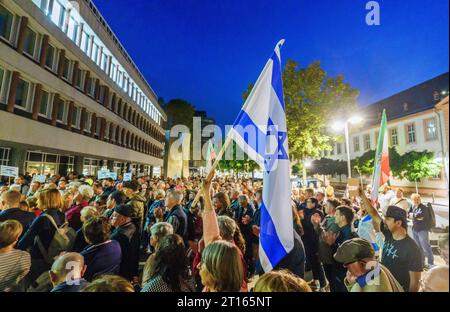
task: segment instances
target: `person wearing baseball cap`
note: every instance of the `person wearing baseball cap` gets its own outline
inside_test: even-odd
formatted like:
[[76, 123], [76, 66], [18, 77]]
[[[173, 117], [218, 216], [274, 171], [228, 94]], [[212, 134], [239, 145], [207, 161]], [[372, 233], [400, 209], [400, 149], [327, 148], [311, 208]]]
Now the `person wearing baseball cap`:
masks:
[[137, 281], [138, 276], [139, 254], [139, 249], [140, 239], [139, 232], [135, 224], [133, 224], [132, 219], [134, 215], [134, 210], [132, 206], [127, 204], [121, 204], [116, 206], [110, 220], [112, 226], [115, 228], [110, 238], [119, 242], [122, 252], [122, 258], [119, 273], [120, 275], [130, 281]]
[[344, 280], [345, 285], [349, 292], [403, 292], [403, 289], [395, 278], [388, 269], [377, 261], [375, 256], [375, 252], [371, 244], [366, 240], [359, 238], [354, 238], [344, 242], [344, 243], [339, 246], [334, 256], [334, 258], [337, 262], [342, 263], [347, 270], [347, 275]]
[[384, 235], [385, 240], [383, 245], [381, 263], [390, 271], [406, 292], [417, 292], [420, 287], [420, 280], [423, 269], [422, 252], [416, 242], [408, 234], [407, 214], [405, 210], [396, 206], [389, 206], [386, 211], [384, 219], [382, 218], [376, 209], [372, 206], [371, 202], [360, 188], [359, 193], [362, 200], [361, 205], [371, 216], [374, 224], [374, 228], [379, 228], [380, 232]]

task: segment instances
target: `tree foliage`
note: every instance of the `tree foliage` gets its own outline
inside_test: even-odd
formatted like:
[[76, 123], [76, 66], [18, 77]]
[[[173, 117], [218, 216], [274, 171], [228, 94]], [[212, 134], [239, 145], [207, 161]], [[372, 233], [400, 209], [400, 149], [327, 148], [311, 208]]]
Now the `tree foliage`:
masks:
[[175, 125], [186, 125], [190, 129], [192, 134], [193, 120], [195, 110], [194, 106], [188, 102], [184, 100], [180, 99], [173, 99], [164, 105], [168, 118], [168, 125], [169, 129]]
[[220, 169], [223, 170], [238, 172], [247, 172], [249, 173], [259, 169], [259, 165], [256, 162], [249, 158], [247, 154], [245, 154], [239, 146], [237, 146], [235, 142], [232, 142], [228, 148], [232, 150], [232, 159], [225, 159], [229, 157], [222, 157], [219, 163]]
[[[318, 158], [323, 150], [331, 150], [332, 136], [327, 133], [328, 125], [332, 118], [336, 118], [341, 115], [344, 118], [348, 117], [348, 112], [354, 111], [357, 105], [356, 100], [359, 92], [348, 84], [344, 82], [344, 78], [341, 74], [335, 77], [330, 77], [321, 67], [319, 62], [315, 62], [305, 68], [300, 68], [298, 63], [292, 60], [288, 60], [283, 72], [283, 83], [288, 134], [289, 148], [290, 158], [296, 160], [304, 160], [310, 158]], [[249, 85], [243, 96], [245, 100], [250, 92], [253, 85]]]
[[398, 173], [398, 177], [407, 180], [411, 182], [418, 182], [425, 178], [433, 176], [439, 174], [441, 168], [441, 164], [435, 160], [434, 154], [433, 152], [425, 151], [419, 152], [415, 151], [411, 151], [402, 155], [402, 159]]

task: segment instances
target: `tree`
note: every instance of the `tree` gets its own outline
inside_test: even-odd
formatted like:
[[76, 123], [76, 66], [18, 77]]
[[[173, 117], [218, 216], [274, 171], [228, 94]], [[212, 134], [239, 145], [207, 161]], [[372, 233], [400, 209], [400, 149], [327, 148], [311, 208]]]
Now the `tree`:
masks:
[[184, 100], [180, 99], [173, 99], [164, 105], [168, 118], [168, 125], [169, 129], [176, 125], [185, 125], [189, 128], [192, 134], [193, 120], [195, 110], [194, 106], [188, 102]]
[[[331, 150], [332, 135], [327, 134], [327, 127], [332, 117], [336, 118], [339, 116], [348, 117], [346, 112], [354, 111], [357, 105], [356, 100], [359, 92], [348, 84], [344, 82], [344, 78], [341, 74], [335, 77], [330, 77], [320, 66], [320, 62], [315, 62], [305, 68], [300, 68], [298, 63], [292, 60], [288, 60], [283, 72], [283, 84], [288, 133], [289, 151], [291, 159], [300, 161], [310, 158], [318, 158], [323, 150]], [[244, 100], [248, 97], [253, 85], [249, 85], [243, 96]]]
[[[356, 158], [351, 161], [353, 167], [359, 174], [364, 175], [372, 175], [373, 173], [374, 166], [375, 150], [369, 150], [359, 157]], [[399, 177], [400, 166], [403, 160], [397, 151], [395, 147], [389, 147], [389, 157], [390, 169], [393, 176]]]
[[[259, 170], [260, 168], [256, 162], [249, 158], [247, 154], [240, 149], [240, 147], [233, 141], [228, 148], [232, 150], [232, 159], [228, 159], [224, 156], [220, 161], [219, 164], [221, 170], [233, 171], [236, 173], [241, 172], [254, 173], [255, 170]], [[240, 157], [241, 154], [244, 157]], [[225, 154], [228, 155], [228, 153]]]
[[341, 160], [335, 160], [326, 158], [322, 158], [313, 161], [311, 167], [309, 171], [313, 174], [327, 175], [342, 174], [346, 174], [347, 172], [346, 162]]
[[416, 193], [418, 193], [418, 182], [424, 178], [433, 176], [439, 174], [441, 170], [441, 164], [435, 160], [434, 153], [425, 150], [421, 152], [413, 151], [408, 152], [401, 156], [401, 165], [398, 172], [400, 178], [405, 179], [411, 182], [415, 182], [416, 189]]

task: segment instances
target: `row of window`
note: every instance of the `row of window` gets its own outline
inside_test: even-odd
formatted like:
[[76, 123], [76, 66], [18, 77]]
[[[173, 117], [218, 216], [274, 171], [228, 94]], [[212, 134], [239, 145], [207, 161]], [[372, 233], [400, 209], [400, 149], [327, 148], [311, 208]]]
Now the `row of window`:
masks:
[[[437, 121], [435, 117], [431, 118], [423, 119], [424, 129], [424, 133], [425, 141], [433, 141], [438, 139], [437, 132]], [[417, 143], [417, 139], [416, 124], [412, 122], [405, 125], [405, 134], [406, 144], [413, 144]], [[389, 128], [389, 146], [399, 146], [399, 133], [397, 127]], [[372, 149], [372, 143], [370, 134], [364, 134], [362, 140], [363, 146], [363, 150], [366, 151]], [[353, 136], [353, 152], [361, 152], [360, 136]], [[336, 143], [334, 148], [330, 153], [330, 155], [338, 155], [342, 154], [342, 143]], [[378, 140], [379, 132], [378, 130], [375, 135], [375, 139]], [[346, 153], [345, 144], [344, 146], [344, 153]], [[329, 156], [327, 152], [325, 152], [325, 156]]]
[[[141, 130], [152, 136], [159, 141], [164, 141], [164, 135], [145, 118], [120, 98], [105, 85], [101, 85], [99, 79], [92, 76], [90, 72], [75, 66], [75, 62], [67, 58], [62, 50], [59, 50], [49, 42], [47, 46], [44, 63], [45, 68], [54, 73], [57, 74], [60, 62], [62, 67], [61, 74], [61, 78], [69, 83], [73, 83], [75, 87], [89, 96], [98, 102], [104, 105], [122, 118], [133, 124]], [[41, 47], [43, 43], [42, 36], [38, 35], [28, 27], [24, 30], [24, 54], [37, 60], [39, 55], [36, 41]], [[2, 7], [0, 4], [0, 36], [5, 33], [1, 31], [9, 27], [1, 27], [4, 24], [2, 16], [10, 16], [9, 11], [3, 10], [6, 14], [1, 13]], [[151, 117], [160, 121], [157, 117], [157, 110], [153, 107], [150, 113]], [[0, 71], [0, 87], [6, 79]], [[6, 94], [0, 94], [0, 101], [5, 102]], [[25, 103], [19, 103], [19, 105], [25, 107]], [[21, 88], [27, 88], [21, 84]]]
[[[66, 35], [79, 46], [81, 50], [85, 53], [126, 93], [158, 124], [161, 125], [162, 117], [158, 110], [131, 78], [107, 49], [95, 35], [88, 25], [81, 22], [77, 22], [77, 17], [78, 13], [74, 10], [70, 9], [70, 3], [59, 0], [50, 1], [44, 0], [33, 0]], [[16, 42], [20, 19], [5, 8], [0, 5], [0, 37], [11, 43]], [[44, 37], [29, 26], [24, 29], [23, 49], [24, 53], [35, 60], [39, 58]], [[45, 60], [45, 66], [56, 73], [59, 62], [60, 54], [53, 44], [49, 44]], [[74, 68], [74, 62], [65, 57], [63, 61], [63, 69], [62, 76], [65, 80], [70, 82]], [[81, 74], [76, 74], [77, 84], [78, 88], [83, 88], [84, 78], [84, 71], [80, 69]]]
[[[36, 84], [20, 76], [17, 83], [14, 101], [15, 107], [29, 113], [33, 113], [33, 105], [38, 105], [37, 110], [39, 116], [48, 120], [55, 118], [57, 123], [71, 129], [76, 129], [83, 133], [117, 145], [133, 149], [159, 158], [161, 157], [162, 149], [117, 125], [102, 118], [97, 118], [93, 113], [88, 111], [77, 105], [70, 106], [70, 101], [51, 92], [45, 88], [40, 90], [40, 97], [37, 98], [38, 103], [34, 103], [38, 91]], [[0, 77], [6, 77], [1, 79], [0, 90], [0, 94], [10, 93], [5, 91], [10, 83], [5, 83], [6, 80], [10, 81], [12, 76], [11, 72], [7, 71], [0, 67]], [[150, 134], [158, 138], [162, 135], [154, 128], [147, 127], [146, 131], [155, 131]], [[147, 126], [151, 125], [147, 120]], [[6, 103], [5, 100], [0, 102]], [[100, 132], [104, 129], [103, 133]]]

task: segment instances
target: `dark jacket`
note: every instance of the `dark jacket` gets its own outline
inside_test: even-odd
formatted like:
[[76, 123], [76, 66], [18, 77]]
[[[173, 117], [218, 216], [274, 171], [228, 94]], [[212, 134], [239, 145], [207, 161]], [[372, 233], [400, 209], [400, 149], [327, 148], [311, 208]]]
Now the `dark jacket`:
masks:
[[115, 240], [111, 240], [101, 244], [95, 245], [91, 245], [85, 248], [80, 254], [84, 257], [85, 263], [87, 267], [84, 277], [87, 281], [91, 281], [97, 276], [108, 273], [117, 274], [119, 273], [122, 255], [121, 250], [120, 244]]
[[15, 220], [22, 224], [23, 230], [22, 235], [26, 232], [31, 224], [35, 218], [35, 213], [31, 212], [24, 211], [19, 208], [10, 208], [0, 212], [0, 222], [3, 222], [7, 220]]
[[138, 276], [139, 256], [139, 247], [140, 241], [139, 236], [139, 232], [134, 224], [130, 222], [119, 227], [114, 230], [112, 234], [111, 239], [119, 242], [121, 249], [122, 253], [122, 257], [120, 267], [119, 275], [131, 281], [133, 277]]
[[[243, 236], [246, 241], [252, 241], [253, 234], [252, 231], [252, 222], [255, 209], [254, 208], [251, 204], [249, 204], [246, 210], [244, 207], [240, 206], [238, 208], [235, 215], [236, 220], [238, 225], [239, 225], [241, 232]], [[249, 216], [251, 220], [249, 224], [243, 224], [241, 219], [245, 216]]]
[[316, 213], [320, 215], [323, 220], [324, 216], [321, 210], [317, 208], [310, 209], [308, 208], [303, 209], [304, 217], [301, 223], [302, 223], [304, 234], [302, 237], [302, 239], [306, 249], [314, 253], [318, 252], [319, 246], [319, 235], [316, 231], [312, 222], [311, 221], [311, 217]]
[[304, 246], [300, 236], [294, 230], [294, 246], [290, 253], [283, 258], [274, 268], [274, 270], [288, 269], [291, 272], [301, 278], [304, 278], [305, 268], [305, 259], [306, 259]]
[[422, 203], [417, 207], [413, 205], [410, 209], [410, 213], [414, 214], [413, 215], [413, 225], [412, 229], [417, 232], [420, 231], [430, 231], [432, 226], [431, 214], [432, 213], [428, 210], [431, 209]]
[[109, 187], [105, 189], [104, 190], [102, 194], [103, 195], [109, 196], [111, 193], [115, 191], [115, 189], [112, 185], [111, 187]]
[[174, 233], [180, 235], [186, 242], [187, 238], [187, 217], [181, 205], [176, 205], [178, 206], [174, 206], [166, 215], [165, 218], [165, 222], [171, 223], [174, 229]]
[[76, 281], [71, 281], [72, 285], [70, 285], [65, 282], [62, 283], [54, 287], [51, 291], [52, 292], [80, 292], [83, 287], [89, 283], [84, 279], [83, 278]]
[[59, 227], [65, 223], [65, 215], [60, 211], [56, 209], [48, 209], [34, 220], [27, 231], [22, 237], [18, 244], [18, 249], [25, 250], [30, 248], [31, 259], [44, 259], [35, 240], [38, 235], [45, 249], [48, 249], [53, 238], [54, 234], [56, 230], [51, 221], [44, 215], [47, 214], [52, 216], [55, 222]]
[[78, 252], [78, 253], [85, 249], [89, 244], [86, 242], [82, 229], [79, 229], [76, 233], [76, 235], [74, 243], [72, 249], [73, 252]]

